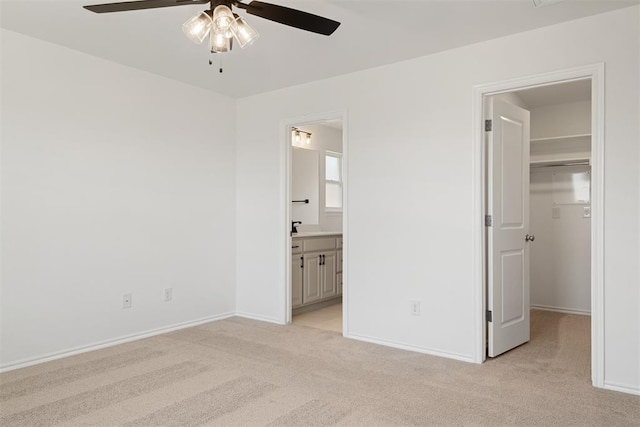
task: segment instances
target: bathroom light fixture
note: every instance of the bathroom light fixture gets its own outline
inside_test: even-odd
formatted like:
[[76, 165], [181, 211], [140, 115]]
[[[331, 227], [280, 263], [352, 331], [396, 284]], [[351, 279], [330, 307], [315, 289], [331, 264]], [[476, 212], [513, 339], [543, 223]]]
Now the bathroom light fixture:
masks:
[[302, 133], [304, 136], [304, 145], [310, 145], [312, 133], [293, 127], [292, 130], [293, 135], [292, 140], [294, 145], [300, 145], [302, 141]]

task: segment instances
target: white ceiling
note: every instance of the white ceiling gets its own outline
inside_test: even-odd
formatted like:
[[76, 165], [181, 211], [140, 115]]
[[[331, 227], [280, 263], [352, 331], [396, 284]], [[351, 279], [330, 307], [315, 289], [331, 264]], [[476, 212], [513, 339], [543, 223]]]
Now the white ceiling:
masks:
[[[1, 24], [3, 28], [72, 48], [96, 56], [234, 97], [242, 97], [426, 55], [440, 51], [638, 4], [640, 0], [567, 0], [536, 9], [531, 0], [273, 0], [269, 2], [306, 11], [343, 22], [334, 35], [327, 37], [295, 29], [240, 12], [262, 34], [254, 44], [244, 49], [237, 47], [230, 53], [211, 55], [206, 46], [192, 44], [181, 32], [182, 23], [208, 5], [195, 5], [106, 14], [96, 14], [83, 9], [81, 5], [111, 2], [107, 0], [1, 0]], [[218, 57], [223, 60], [224, 73], [219, 74], [217, 64]], [[209, 58], [214, 58], [214, 66], [209, 65]]]
[[546, 106], [551, 105], [591, 100], [591, 79], [587, 79], [538, 87], [523, 90], [515, 92], [529, 109], [533, 109]]
[[343, 121], [340, 119], [335, 119], [331, 120], [326, 120], [321, 123], [321, 125], [334, 129], [338, 130], [342, 130], [343, 128]]

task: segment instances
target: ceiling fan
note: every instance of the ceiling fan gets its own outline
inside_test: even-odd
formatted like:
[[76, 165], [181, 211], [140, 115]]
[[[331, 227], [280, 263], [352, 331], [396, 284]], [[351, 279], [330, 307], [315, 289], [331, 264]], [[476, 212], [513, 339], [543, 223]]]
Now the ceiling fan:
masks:
[[253, 15], [289, 26], [319, 34], [329, 36], [340, 26], [340, 22], [302, 11], [286, 7], [254, 0], [247, 4], [236, 0], [139, 0], [133, 1], [83, 6], [87, 10], [97, 13], [106, 13], [189, 5], [204, 4], [209, 3], [209, 9], [199, 13], [184, 23], [182, 29], [186, 36], [195, 43], [201, 44], [209, 34], [211, 52], [220, 53], [230, 51], [234, 38], [242, 48], [251, 44], [258, 36], [258, 32], [241, 17], [233, 12], [233, 8], [242, 9], [248, 14]]

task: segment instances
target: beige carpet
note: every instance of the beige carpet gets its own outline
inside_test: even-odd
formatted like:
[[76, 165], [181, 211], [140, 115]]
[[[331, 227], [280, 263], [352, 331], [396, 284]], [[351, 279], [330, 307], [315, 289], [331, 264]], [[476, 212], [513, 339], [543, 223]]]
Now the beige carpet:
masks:
[[375, 426], [408, 425], [578, 425], [619, 426], [640, 424], [640, 397], [591, 388], [589, 377], [589, 317], [533, 311], [532, 317], [532, 342], [481, 366], [344, 339], [337, 333], [300, 326], [279, 326], [238, 318], [230, 319], [2, 374], [0, 390], [0, 426], [82, 425], [125, 426], [269, 425], [280, 426], [358, 425]]

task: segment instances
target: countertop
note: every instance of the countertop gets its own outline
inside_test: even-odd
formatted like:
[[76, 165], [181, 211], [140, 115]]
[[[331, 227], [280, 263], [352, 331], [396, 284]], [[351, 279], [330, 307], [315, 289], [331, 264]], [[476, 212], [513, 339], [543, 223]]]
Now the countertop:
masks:
[[329, 231], [316, 231], [312, 232], [303, 232], [293, 233], [292, 238], [316, 237], [329, 236], [341, 236], [343, 232]]

